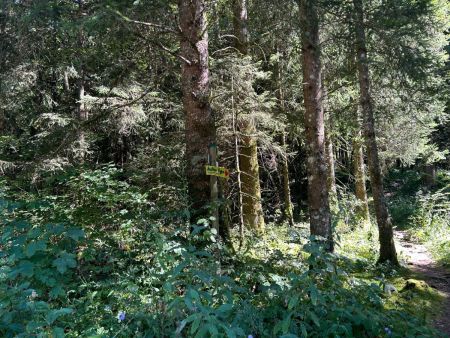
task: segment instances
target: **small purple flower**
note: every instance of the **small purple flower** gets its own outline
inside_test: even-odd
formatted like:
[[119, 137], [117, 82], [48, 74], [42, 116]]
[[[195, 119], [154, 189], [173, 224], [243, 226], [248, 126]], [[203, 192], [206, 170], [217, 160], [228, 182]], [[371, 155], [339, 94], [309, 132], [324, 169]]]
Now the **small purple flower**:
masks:
[[389, 327], [385, 327], [384, 330], [387, 335], [390, 336], [392, 335], [392, 332], [390, 328]]
[[119, 311], [117, 316], [118, 322], [120, 322], [124, 321], [126, 317], [126, 313], [123, 311]]
[[253, 335], [248, 335], [248, 337], [246, 338], [254, 338]]

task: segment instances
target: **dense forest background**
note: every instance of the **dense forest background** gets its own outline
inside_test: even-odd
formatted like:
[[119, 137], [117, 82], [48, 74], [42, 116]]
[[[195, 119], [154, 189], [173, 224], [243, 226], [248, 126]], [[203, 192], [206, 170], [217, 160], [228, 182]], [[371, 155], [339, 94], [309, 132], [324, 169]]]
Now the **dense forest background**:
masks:
[[[0, 0], [0, 337], [440, 337], [450, 333], [450, 281], [450, 213], [449, 6], [444, 0], [199, 0]], [[433, 271], [439, 271], [443, 288], [430, 286], [424, 270], [408, 269], [403, 251], [409, 242], [422, 245], [431, 254]]]

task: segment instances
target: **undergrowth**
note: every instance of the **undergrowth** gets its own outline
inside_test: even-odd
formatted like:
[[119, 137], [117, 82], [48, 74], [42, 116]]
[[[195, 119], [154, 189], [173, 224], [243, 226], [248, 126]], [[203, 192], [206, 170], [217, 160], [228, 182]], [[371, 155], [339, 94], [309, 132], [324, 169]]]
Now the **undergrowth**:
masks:
[[399, 228], [407, 231], [411, 239], [424, 243], [438, 262], [444, 266], [450, 267], [450, 173], [447, 171], [439, 171], [437, 176], [435, 185], [428, 189], [423, 186], [421, 175], [415, 171], [411, 170], [402, 171], [398, 170], [394, 170], [389, 177], [390, 199], [390, 209], [394, 224]]
[[426, 325], [439, 299], [433, 290], [401, 292], [389, 296], [385, 291], [386, 283], [393, 283], [400, 292], [407, 276], [389, 267], [375, 267], [374, 235], [357, 227], [339, 228], [341, 245], [336, 254], [325, 253], [314, 237], [311, 242], [305, 223], [292, 228], [275, 225], [261, 238], [249, 234], [243, 247], [234, 251], [220, 242], [208, 219], [199, 220], [197, 224], [177, 223], [164, 217], [164, 212], [149, 200], [147, 195], [123, 180], [120, 171], [112, 166], [62, 177], [56, 190], [40, 191], [39, 195], [23, 192], [21, 200], [12, 200], [7, 182], [2, 183], [1, 209], [2, 235], [0, 239], [0, 337], [286, 337], [437, 337], [437, 333]]

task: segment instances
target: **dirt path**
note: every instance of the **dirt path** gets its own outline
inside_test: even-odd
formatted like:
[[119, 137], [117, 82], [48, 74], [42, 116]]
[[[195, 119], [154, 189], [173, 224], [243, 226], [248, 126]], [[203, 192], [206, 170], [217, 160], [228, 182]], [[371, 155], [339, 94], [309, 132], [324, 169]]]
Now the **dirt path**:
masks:
[[437, 266], [427, 249], [422, 245], [409, 241], [406, 233], [402, 231], [396, 231], [395, 234], [397, 248], [401, 256], [405, 257], [409, 268], [414, 271], [422, 274], [426, 282], [432, 287], [445, 294], [446, 298], [445, 303], [443, 306], [441, 316], [435, 322], [435, 327], [450, 337], [450, 272], [447, 271]]

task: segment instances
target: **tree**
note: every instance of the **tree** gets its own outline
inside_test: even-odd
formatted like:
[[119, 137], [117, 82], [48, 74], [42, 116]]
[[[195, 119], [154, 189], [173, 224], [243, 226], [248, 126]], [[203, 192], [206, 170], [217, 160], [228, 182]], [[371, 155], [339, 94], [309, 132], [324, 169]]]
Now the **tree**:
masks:
[[357, 209], [356, 211], [357, 215], [364, 223], [368, 224], [370, 221], [370, 217], [367, 197], [366, 186], [366, 179], [364, 158], [363, 147], [363, 143], [361, 130], [359, 127], [353, 140], [353, 172], [355, 183], [355, 194], [358, 201]]
[[325, 148], [328, 171], [327, 185], [329, 194], [329, 198], [334, 201], [338, 200], [337, 199], [336, 177], [335, 174], [335, 165], [334, 150], [332, 137], [331, 132], [332, 127], [331, 126], [331, 121], [329, 121], [328, 126], [325, 127]]
[[[261, 193], [258, 158], [258, 150], [256, 134], [256, 121], [249, 113], [241, 116], [238, 121], [238, 126], [240, 134], [239, 161], [239, 166], [241, 171], [242, 191], [242, 203], [243, 221], [245, 226], [258, 232], [263, 232], [265, 225], [261, 201]], [[244, 56], [248, 56], [248, 46], [249, 40], [248, 29], [247, 0], [234, 0], [233, 9], [233, 21], [235, 40], [235, 48]]]
[[307, 146], [308, 195], [308, 201], [310, 220], [311, 235], [323, 237], [326, 241], [326, 246], [328, 250], [333, 250], [333, 244], [331, 226], [331, 216], [329, 204], [327, 182], [327, 165], [325, 156], [325, 146], [323, 98], [321, 72], [320, 50], [319, 45], [319, 22], [317, 8], [317, 2], [310, 0], [302, 0], [300, 3], [300, 10], [302, 50], [303, 80], [303, 85], [305, 112], [305, 134]]
[[283, 197], [283, 209], [285, 218], [288, 222], [290, 226], [294, 226], [293, 209], [291, 199], [290, 185], [289, 174], [289, 167], [287, 155], [286, 133], [284, 130], [281, 134], [281, 145], [284, 149], [284, 155], [281, 160], [282, 171]]
[[190, 202], [194, 214], [204, 213], [205, 207], [210, 200], [210, 179], [205, 174], [205, 167], [208, 163], [208, 146], [215, 143], [215, 130], [214, 121], [209, 101], [208, 35], [207, 30], [205, 0], [179, 0], [180, 39], [180, 53], [184, 60], [182, 65], [181, 80], [185, 118], [186, 164], [186, 173]]
[[387, 207], [384, 193], [383, 180], [381, 170], [375, 131], [375, 123], [370, 88], [370, 80], [366, 42], [364, 23], [364, 12], [362, 0], [353, 0], [355, 15], [355, 25], [358, 75], [360, 90], [360, 103], [364, 120], [363, 125], [365, 142], [366, 144], [370, 176], [376, 216], [379, 232], [380, 252], [378, 262], [381, 263], [389, 261], [393, 264], [398, 264], [397, 256], [394, 242], [392, 226]]

